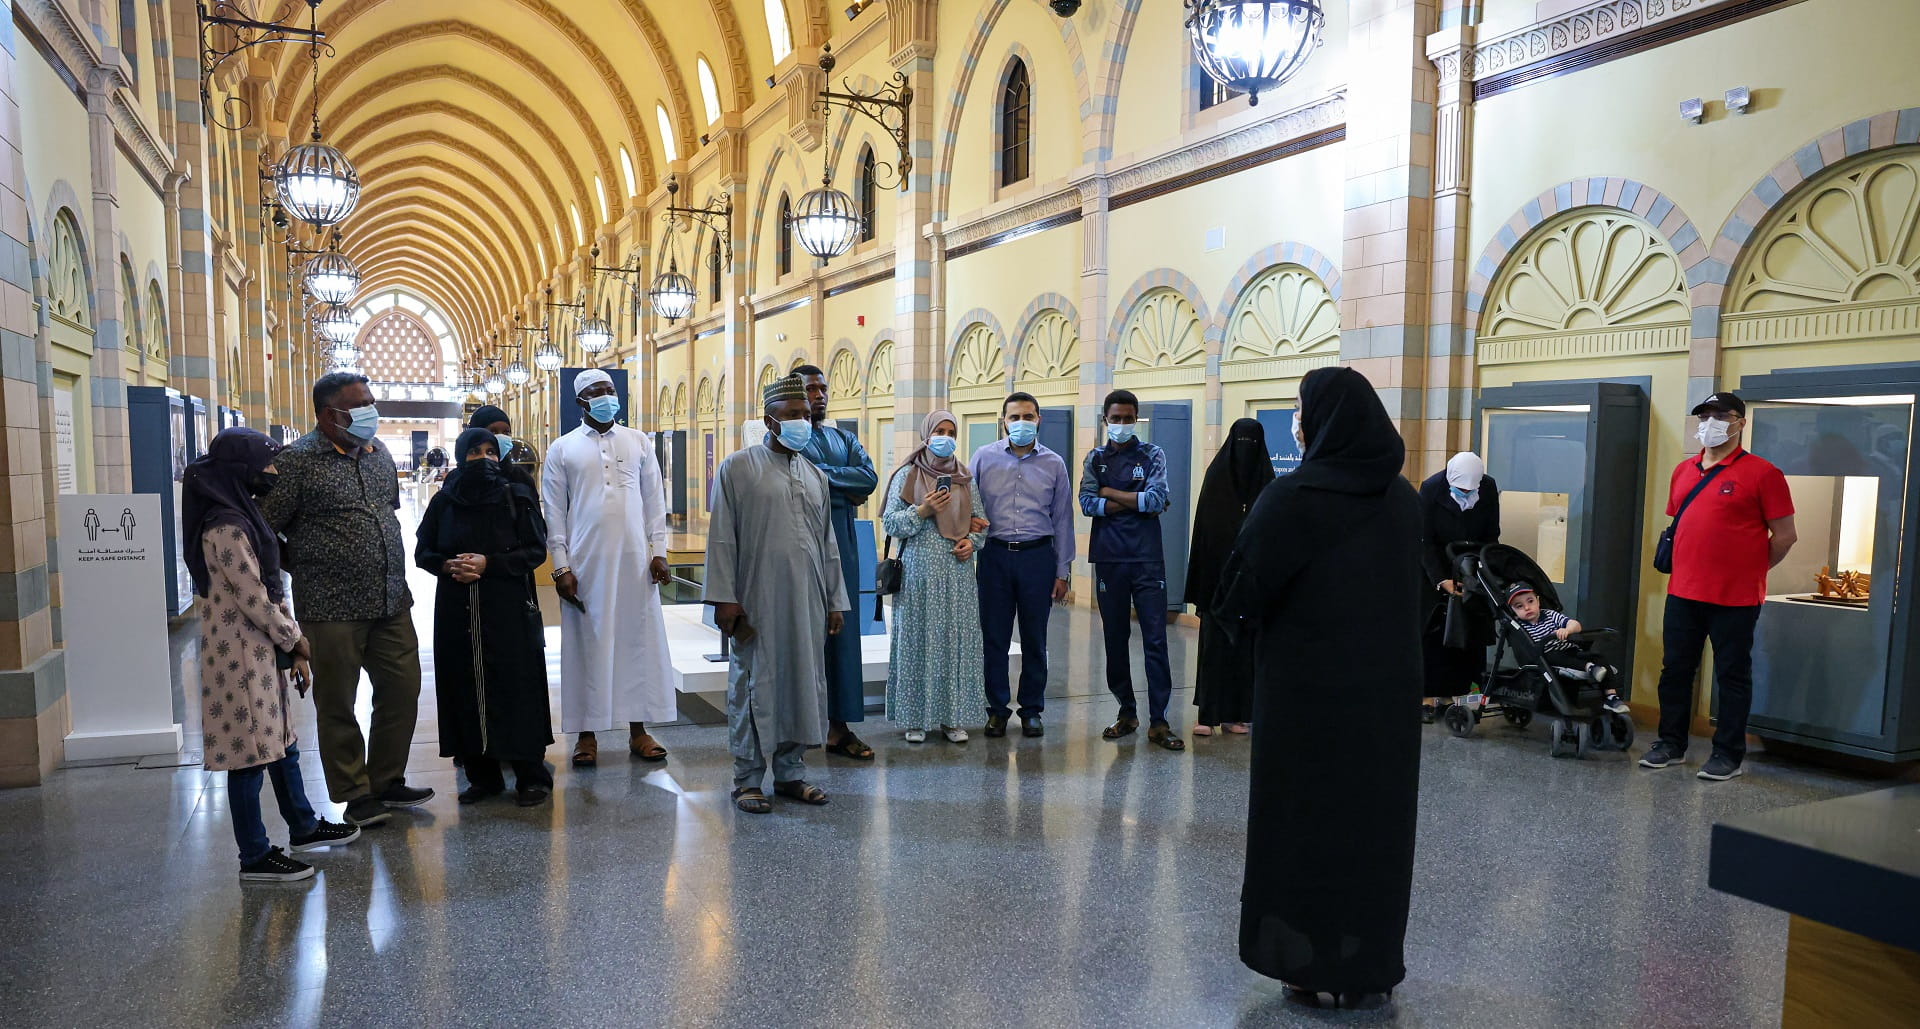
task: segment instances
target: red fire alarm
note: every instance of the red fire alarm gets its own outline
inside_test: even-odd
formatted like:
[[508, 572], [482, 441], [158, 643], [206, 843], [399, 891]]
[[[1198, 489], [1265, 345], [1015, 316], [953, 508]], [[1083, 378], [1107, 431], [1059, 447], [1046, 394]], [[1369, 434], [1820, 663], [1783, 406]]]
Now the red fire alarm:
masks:
[[865, 327], [865, 319], [864, 315], [859, 315], [856, 319], [858, 327]]

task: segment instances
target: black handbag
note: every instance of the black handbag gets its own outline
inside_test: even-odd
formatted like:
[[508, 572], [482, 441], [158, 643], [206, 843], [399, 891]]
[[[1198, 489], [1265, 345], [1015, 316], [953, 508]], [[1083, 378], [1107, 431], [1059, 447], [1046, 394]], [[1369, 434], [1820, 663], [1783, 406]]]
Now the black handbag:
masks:
[[[904, 569], [901, 559], [891, 557], [892, 536], [886, 535], [882, 524], [882, 534], [886, 536], [882, 557], [876, 565], [875, 582], [875, 594], [880, 597], [892, 596], [899, 593], [903, 585]], [[892, 487], [904, 466], [891, 478], [882, 503], [882, 515], [884, 520], [885, 507], [892, 497]], [[881, 606], [876, 602], [876, 621]]]
[[1717, 465], [1706, 473], [1681, 502], [1671, 523], [1660, 535], [1653, 558], [1653, 565], [1656, 571], [1671, 575], [1674, 539], [1680, 519], [1698, 494], [1724, 469], [1740, 458], [1737, 454], [1733, 459]]

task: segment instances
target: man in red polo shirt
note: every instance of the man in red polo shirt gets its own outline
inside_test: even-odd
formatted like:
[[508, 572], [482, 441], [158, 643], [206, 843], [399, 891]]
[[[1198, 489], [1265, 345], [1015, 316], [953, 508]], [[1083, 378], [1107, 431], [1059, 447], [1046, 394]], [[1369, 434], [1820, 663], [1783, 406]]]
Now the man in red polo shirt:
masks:
[[1769, 569], [1783, 560], [1796, 541], [1792, 501], [1786, 479], [1776, 466], [1742, 449], [1739, 442], [1747, 423], [1745, 402], [1732, 392], [1713, 393], [1692, 410], [1703, 452], [1682, 462], [1672, 474], [1666, 514], [1672, 518], [1703, 479], [1711, 476], [1679, 519], [1673, 541], [1672, 568], [1663, 626], [1664, 659], [1658, 690], [1660, 709], [1659, 740], [1638, 762], [1642, 768], [1657, 769], [1684, 762], [1695, 682], [1705, 642], [1712, 641], [1720, 708], [1711, 757], [1697, 774], [1702, 780], [1725, 781], [1741, 774], [1752, 691], [1752, 645]]

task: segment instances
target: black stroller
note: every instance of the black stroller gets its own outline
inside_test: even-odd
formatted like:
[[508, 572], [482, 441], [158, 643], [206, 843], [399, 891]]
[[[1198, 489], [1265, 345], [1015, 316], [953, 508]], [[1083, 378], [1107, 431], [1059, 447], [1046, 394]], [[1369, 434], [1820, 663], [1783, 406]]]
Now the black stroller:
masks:
[[[1587, 678], [1584, 673], [1551, 665], [1504, 600], [1509, 585], [1522, 581], [1534, 590], [1543, 609], [1563, 610], [1552, 581], [1527, 554], [1516, 548], [1500, 544], [1454, 546], [1449, 551], [1468, 603], [1490, 609], [1496, 633], [1482, 685], [1484, 700], [1478, 708], [1457, 702], [1443, 712], [1443, 722], [1456, 737], [1470, 736], [1483, 715], [1497, 711], [1514, 727], [1527, 728], [1536, 712], [1550, 718], [1549, 755], [1583, 757], [1593, 750], [1626, 750], [1634, 741], [1634, 725], [1629, 717], [1604, 710], [1606, 687]], [[1568, 640], [1584, 647], [1615, 651], [1620, 634], [1614, 629], [1594, 629], [1572, 635]]]

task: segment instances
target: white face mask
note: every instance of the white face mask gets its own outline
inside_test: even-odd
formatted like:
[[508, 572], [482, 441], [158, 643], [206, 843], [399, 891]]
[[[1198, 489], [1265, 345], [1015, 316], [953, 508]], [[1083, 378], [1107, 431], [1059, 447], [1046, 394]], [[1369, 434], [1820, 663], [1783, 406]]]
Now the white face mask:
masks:
[[1696, 434], [1697, 439], [1704, 447], [1713, 448], [1725, 444], [1730, 438], [1730, 422], [1717, 418], [1709, 418], [1699, 422]]
[[1303, 455], [1306, 448], [1302, 427], [1302, 423], [1300, 414], [1297, 409], [1292, 416], [1291, 433], [1299, 451]]

